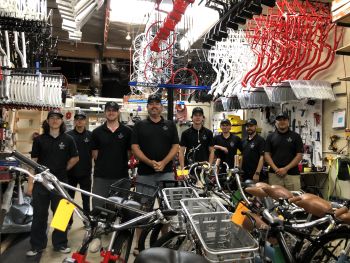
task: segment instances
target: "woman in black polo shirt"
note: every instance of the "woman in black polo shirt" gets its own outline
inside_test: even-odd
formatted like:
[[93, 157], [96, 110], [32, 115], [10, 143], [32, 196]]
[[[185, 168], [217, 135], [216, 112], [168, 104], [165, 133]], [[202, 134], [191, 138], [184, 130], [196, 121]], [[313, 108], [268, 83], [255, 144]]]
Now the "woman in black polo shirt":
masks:
[[[62, 182], [68, 182], [67, 176], [67, 172], [79, 161], [78, 152], [73, 138], [65, 133], [65, 126], [63, 122], [63, 114], [58, 110], [53, 110], [48, 113], [47, 120], [44, 121], [43, 126], [44, 133], [38, 136], [34, 139], [31, 154], [32, 159], [49, 168], [51, 172]], [[31, 250], [27, 251], [27, 256], [35, 256], [46, 248], [47, 242], [47, 233], [46, 235], [48, 216], [48, 209], [51, 204], [52, 213], [54, 213], [62, 197], [52, 192], [49, 192], [40, 182], [35, 182], [33, 186], [33, 181], [29, 180], [27, 195], [32, 195], [33, 199], [32, 203], [33, 207], [33, 217], [30, 240]], [[62, 253], [68, 253], [72, 250], [68, 247], [67, 233], [55, 229], [52, 234], [52, 243], [55, 251], [59, 251]]]

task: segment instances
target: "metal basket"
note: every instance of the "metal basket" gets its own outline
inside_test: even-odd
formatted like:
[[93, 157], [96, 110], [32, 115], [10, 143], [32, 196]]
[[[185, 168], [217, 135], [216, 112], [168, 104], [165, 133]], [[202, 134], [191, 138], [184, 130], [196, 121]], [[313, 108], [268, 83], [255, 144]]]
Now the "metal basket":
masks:
[[[126, 200], [132, 200], [138, 202], [141, 206], [141, 210], [148, 212], [152, 211], [155, 202], [156, 196], [157, 198], [158, 187], [141, 183], [131, 181], [130, 179], [124, 178], [114, 183], [110, 186], [110, 196], [118, 196]], [[133, 190], [130, 189], [134, 186]]]
[[229, 213], [229, 212], [217, 198], [192, 198], [188, 199], [182, 199], [180, 202], [184, 212], [187, 217], [190, 217], [196, 214], [207, 213], [220, 212]]
[[203, 256], [211, 262], [254, 262], [254, 254], [258, 249], [258, 243], [250, 234], [250, 233], [241, 227], [235, 224], [231, 220], [231, 214], [225, 213], [207, 213], [205, 214], [196, 214], [191, 216], [189, 220], [196, 236], [200, 242], [202, 250]]
[[185, 230], [185, 226], [184, 221], [181, 204], [180, 205], [180, 200], [181, 200], [185, 198], [199, 198], [198, 193], [193, 189], [189, 187], [177, 187], [175, 188], [164, 188], [162, 191], [163, 197], [165, 204], [168, 209], [177, 210], [178, 214], [170, 219], [170, 223], [172, 231], [176, 232], [183, 231]]

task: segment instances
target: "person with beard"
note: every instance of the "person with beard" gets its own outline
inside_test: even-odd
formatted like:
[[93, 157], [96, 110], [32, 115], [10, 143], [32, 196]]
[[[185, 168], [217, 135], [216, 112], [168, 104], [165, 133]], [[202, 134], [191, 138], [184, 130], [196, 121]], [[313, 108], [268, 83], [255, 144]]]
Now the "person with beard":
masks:
[[[128, 178], [128, 160], [131, 147], [131, 142], [132, 130], [119, 122], [119, 106], [116, 102], [110, 101], [105, 104], [104, 112], [106, 119], [105, 123], [93, 130], [91, 138], [92, 150], [92, 155], [95, 162], [93, 177], [93, 184], [92, 191], [93, 193], [104, 197], [108, 197], [110, 190], [110, 186], [119, 179]], [[101, 246], [101, 238], [95, 238], [90, 246], [90, 252], [98, 252]], [[93, 207], [105, 205], [103, 201], [93, 197], [92, 202]]]
[[261, 181], [261, 174], [263, 166], [264, 160], [264, 151], [265, 141], [262, 137], [258, 135], [256, 131], [257, 127], [257, 121], [252, 118], [246, 121], [246, 131], [248, 135], [242, 142], [242, 155], [241, 166], [244, 173], [243, 178], [244, 181], [249, 179], [255, 182]]
[[[147, 104], [147, 109], [149, 116], [144, 120], [137, 122], [134, 127], [132, 141], [132, 152], [139, 161], [138, 169], [138, 173], [136, 177], [136, 182], [156, 186], [161, 181], [175, 180], [175, 176], [173, 170], [173, 160], [179, 149], [179, 141], [177, 129], [174, 122], [169, 120], [165, 120], [161, 115], [163, 108], [161, 97], [155, 94], [153, 94], [148, 97]], [[134, 256], [138, 256], [139, 252], [138, 247], [135, 247], [133, 252]], [[136, 235], [136, 244], [140, 235], [140, 230], [137, 228]], [[140, 191], [137, 186], [136, 192], [142, 192], [143, 188]]]
[[298, 165], [302, 159], [303, 147], [303, 143], [300, 135], [294, 132], [289, 129], [289, 117], [287, 113], [281, 113], [276, 116], [276, 124], [275, 122], [276, 131], [268, 135], [265, 146], [265, 159], [270, 167], [270, 171], [268, 180], [269, 184], [280, 185], [292, 191], [298, 191], [301, 189], [300, 176]]
[[[73, 138], [65, 133], [65, 125], [63, 119], [63, 114], [56, 109], [49, 112], [47, 118], [42, 124], [43, 134], [34, 138], [31, 153], [31, 158], [41, 165], [45, 166], [62, 182], [68, 183], [67, 173], [79, 160], [77, 148]], [[33, 218], [31, 227], [30, 240], [31, 249], [25, 254], [29, 257], [35, 256], [46, 248], [47, 244], [47, 231], [48, 211], [50, 204], [54, 214], [62, 196], [48, 190], [39, 182], [34, 183], [32, 178], [29, 178], [28, 183], [27, 195], [32, 196]], [[55, 229], [52, 233], [52, 242], [54, 250], [63, 253], [68, 253], [72, 250], [68, 246], [67, 231], [63, 232]]]
[[[71, 186], [76, 187], [78, 186], [83, 190], [90, 192], [91, 188], [92, 155], [91, 144], [91, 131], [86, 129], [87, 118], [86, 113], [82, 111], [78, 111], [74, 116], [74, 129], [66, 133], [74, 139], [78, 149], [79, 155], [79, 161], [68, 173], [68, 181]], [[90, 197], [84, 194], [81, 194], [82, 198], [83, 208], [86, 212], [90, 212]], [[75, 194], [75, 190], [68, 190], [70, 195], [74, 200]]]
[[225, 119], [220, 122], [220, 127], [223, 132], [219, 135], [214, 136], [214, 144], [215, 154], [217, 158], [216, 163], [217, 167], [219, 167], [219, 173], [226, 173], [226, 166], [222, 164], [224, 162], [228, 164], [229, 168], [234, 168], [234, 157], [237, 153], [238, 148], [242, 152], [242, 148], [241, 139], [237, 136], [230, 132], [231, 128], [231, 123], [229, 119]]
[[166, 180], [174, 180], [173, 164], [173, 160], [179, 149], [179, 141], [177, 129], [173, 121], [165, 120], [161, 115], [163, 108], [160, 96], [153, 94], [148, 97], [147, 104], [147, 109], [149, 116], [144, 120], [139, 121], [135, 125], [132, 140], [132, 152], [139, 161], [138, 174], [135, 181], [156, 186], [159, 181]]

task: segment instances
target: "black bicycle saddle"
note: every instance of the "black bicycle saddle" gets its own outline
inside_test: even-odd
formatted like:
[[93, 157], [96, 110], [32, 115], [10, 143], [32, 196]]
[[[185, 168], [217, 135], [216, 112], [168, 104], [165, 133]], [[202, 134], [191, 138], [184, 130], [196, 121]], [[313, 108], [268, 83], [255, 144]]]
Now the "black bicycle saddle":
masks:
[[190, 252], [180, 251], [170, 249], [166, 248], [157, 247], [155, 248], [150, 248], [143, 251], [138, 255], [134, 262], [135, 263], [210, 263], [206, 259], [199, 255]]

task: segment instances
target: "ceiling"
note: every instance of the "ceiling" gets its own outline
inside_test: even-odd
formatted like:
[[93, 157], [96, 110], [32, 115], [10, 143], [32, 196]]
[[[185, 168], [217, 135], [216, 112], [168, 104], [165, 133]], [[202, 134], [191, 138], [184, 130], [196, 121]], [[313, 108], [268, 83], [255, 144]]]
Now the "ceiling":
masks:
[[114, 0], [105, 0], [102, 6], [94, 12], [92, 16], [82, 28], [82, 38], [80, 42], [69, 40], [68, 37], [68, 32], [61, 29], [62, 20], [55, 0], [48, 0], [48, 8], [52, 10], [53, 14], [52, 19], [53, 36], [58, 38], [58, 57], [65, 57], [83, 59], [92, 59], [115, 58], [128, 59], [130, 56], [130, 48], [132, 44], [132, 40], [126, 40], [127, 32], [131, 32], [132, 37], [144, 30], [144, 25], [131, 25], [123, 23], [113, 22], [108, 23], [109, 25], [106, 36], [106, 43], [104, 40], [104, 34], [106, 14], [106, 10], [108, 9], [109, 2]]

